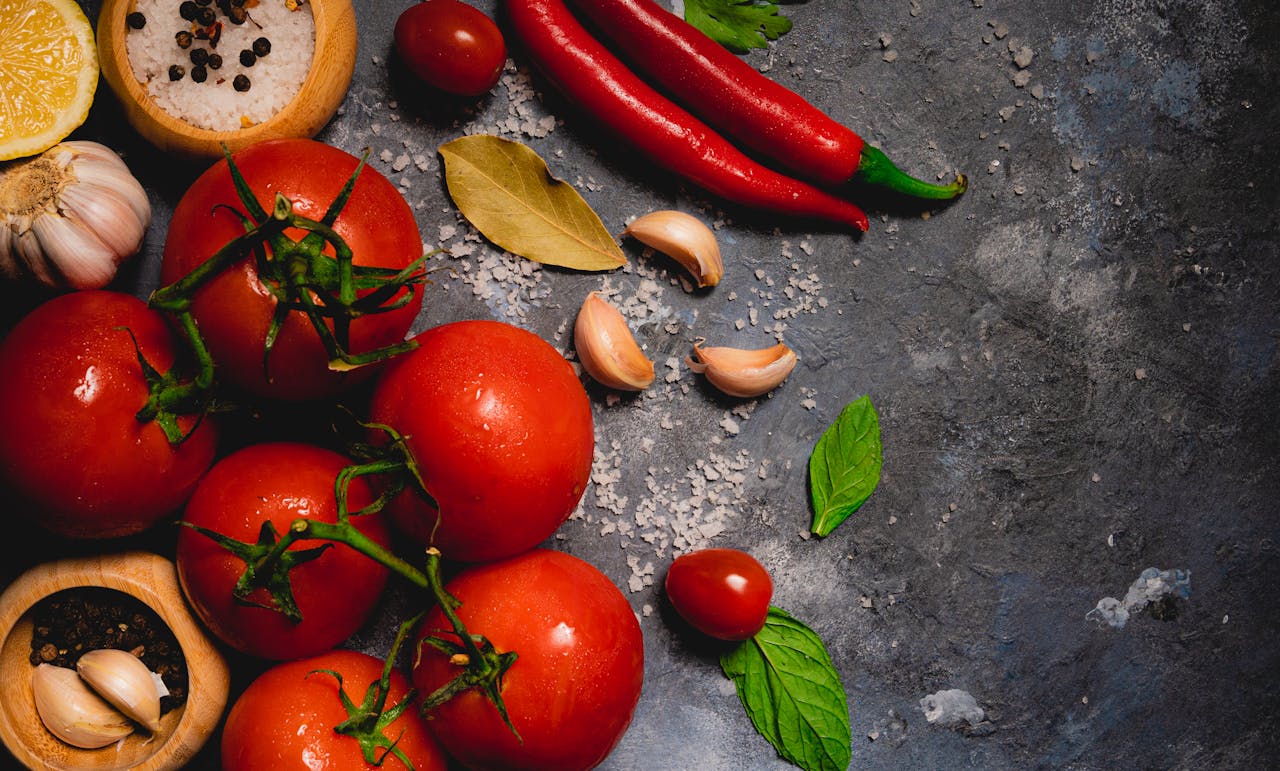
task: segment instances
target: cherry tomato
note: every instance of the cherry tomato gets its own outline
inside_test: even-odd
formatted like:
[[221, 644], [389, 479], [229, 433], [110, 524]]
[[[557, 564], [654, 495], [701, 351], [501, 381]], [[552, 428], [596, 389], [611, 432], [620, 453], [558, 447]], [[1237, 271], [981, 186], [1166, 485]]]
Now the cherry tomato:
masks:
[[773, 592], [772, 581], [766, 569], [749, 554], [735, 549], [713, 548], [694, 552], [677, 557], [670, 566], [665, 581], [667, 595], [678, 613], [695, 628], [711, 637], [734, 641], [751, 638], [763, 628]]
[[[328, 357], [312, 324], [300, 310], [288, 314], [264, 367], [264, 345], [278, 301], [258, 275], [253, 257], [246, 257], [196, 291], [191, 309], [224, 381], [271, 399], [302, 401], [331, 397], [371, 375], [375, 369], [365, 366], [345, 373], [328, 369]], [[308, 139], [282, 139], [255, 144], [234, 154], [234, 162], [266, 211], [270, 212], [277, 192], [292, 201], [294, 212], [319, 221], [358, 164], [358, 159], [339, 149]], [[353, 250], [353, 264], [401, 270], [422, 255], [422, 242], [412, 211], [395, 187], [375, 169], [366, 165], [333, 228]], [[225, 158], [201, 175], [186, 192], [174, 211], [164, 249], [161, 278], [166, 285], [180, 279], [245, 230], [237, 212], [243, 212]], [[421, 295], [416, 292], [412, 300], [397, 310], [363, 316], [352, 322], [350, 348], [354, 354], [402, 342], [421, 306]]]
[[[149, 400], [149, 387], [137, 355], [139, 348], [149, 364], [162, 374], [172, 367], [176, 353], [172, 333], [164, 318], [133, 296], [109, 291], [84, 291], [59, 296], [39, 306], [16, 325], [0, 346], [0, 479], [22, 499], [8, 508], [28, 515], [53, 532], [70, 537], [103, 538], [138, 533], [180, 508], [214, 458], [217, 433], [212, 419], [202, 420], [186, 441], [174, 447], [155, 422], [141, 422], [134, 416]], [[177, 422], [184, 431], [191, 429], [197, 418], [188, 415]]]
[[[350, 771], [381, 768], [385, 771], [407, 768], [395, 755], [389, 754], [380, 766], [366, 762], [356, 739], [333, 730], [350, 716], [341, 699], [338, 680], [323, 670], [335, 671], [342, 676], [341, 688], [357, 707], [363, 702], [368, 686], [381, 678], [383, 662], [367, 654], [346, 650], [334, 650], [312, 658], [279, 664], [257, 677], [234, 703], [227, 717], [221, 740], [222, 771], [312, 771], [319, 769]], [[424, 725], [416, 702], [381, 730], [383, 735], [407, 756], [415, 771], [443, 771], [448, 766], [445, 755]], [[409, 690], [408, 680], [400, 671], [392, 671], [384, 713], [403, 701]]]
[[[499, 768], [588, 769], [600, 763], [620, 740], [631, 720], [643, 682], [643, 642], [636, 616], [621, 592], [597, 569], [576, 557], [538, 548], [505, 561], [472, 567], [458, 574], [445, 588], [462, 603], [457, 613], [471, 634], [484, 635], [500, 652], [515, 651], [518, 657], [502, 679], [502, 697], [519, 739], [506, 727], [495, 707], [478, 689], [467, 690], [429, 712], [428, 727], [449, 753], [467, 767]], [[430, 693], [453, 678], [459, 670], [443, 652], [420, 642], [420, 657], [411, 677], [421, 693]], [[428, 633], [457, 642], [438, 606], [425, 619], [418, 639]]]
[[458, 0], [425, 0], [409, 7], [398, 17], [394, 30], [395, 49], [412, 73], [431, 86], [450, 93], [466, 96], [477, 96], [490, 90], [498, 81], [506, 60], [506, 48], [504, 38], [495, 23], [481, 11]]
[[570, 365], [553, 347], [534, 334], [505, 323], [489, 321], [463, 321], [437, 326], [416, 337], [419, 348], [391, 362], [375, 387], [371, 407], [371, 422], [390, 426], [405, 437], [428, 493], [439, 505], [439, 510], [408, 488], [387, 507], [394, 522], [422, 544], [430, 538], [447, 558], [471, 562], [499, 559], [528, 550], [550, 536], [572, 513], [586, 488], [594, 445], [590, 401]]
[[[336, 543], [315, 559], [297, 565], [289, 573], [291, 589], [303, 619], [297, 624], [275, 610], [235, 602], [232, 591], [247, 564], [205, 534], [183, 527], [177, 538], [177, 567], [183, 591], [205, 625], [224, 642], [245, 653], [268, 659], [295, 659], [316, 654], [338, 645], [358, 630], [373, 609], [388, 578], [389, 570], [345, 545]], [[257, 543], [263, 522], [271, 522], [278, 533], [285, 533], [294, 519], [308, 518], [326, 522], [336, 522], [337, 506], [333, 488], [338, 474], [349, 462], [342, 456], [321, 448], [293, 442], [276, 442], [245, 447], [216, 463], [199, 485], [185, 508], [184, 521], [246, 543]], [[389, 531], [378, 513], [352, 517], [359, 531], [385, 547], [389, 544]], [[355, 478], [349, 488], [349, 503], [353, 512], [374, 499], [364, 478]], [[258, 589], [249, 599], [262, 604], [270, 603], [265, 589]], [[320, 541], [300, 541], [289, 547], [293, 550], [316, 548]]]

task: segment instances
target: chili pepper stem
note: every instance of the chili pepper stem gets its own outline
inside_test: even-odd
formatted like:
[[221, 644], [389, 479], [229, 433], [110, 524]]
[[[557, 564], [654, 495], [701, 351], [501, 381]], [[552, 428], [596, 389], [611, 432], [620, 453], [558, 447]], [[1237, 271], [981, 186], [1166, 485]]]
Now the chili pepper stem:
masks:
[[962, 174], [958, 174], [952, 183], [941, 185], [926, 182], [913, 177], [899, 169], [880, 149], [868, 144], [863, 146], [858, 169], [854, 176], [854, 180], [868, 184], [882, 186], [898, 193], [917, 198], [933, 200], [948, 200], [957, 197], [967, 189], [967, 178]]

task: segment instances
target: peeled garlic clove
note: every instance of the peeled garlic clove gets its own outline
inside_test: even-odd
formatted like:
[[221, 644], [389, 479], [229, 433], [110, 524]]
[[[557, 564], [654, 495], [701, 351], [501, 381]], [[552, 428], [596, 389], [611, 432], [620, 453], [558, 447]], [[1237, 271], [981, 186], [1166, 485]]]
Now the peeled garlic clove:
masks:
[[713, 286], [719, 283], [724, 269], [719, 247], [714, 232], [698, 219], [683, 212], [671, 210], [662, 210], [647, 214], [636, 219], [623, 231], [623, 235], [630, 235], [645, 244], [673, 258], [690, 273], [699, 287]]
[[126, 715], [153, 732], [160, 728], [160, 696], [151, 672], [141, 660], [127, 651], [112, 649], [100, 649], [87, 652], [80, 657], [77, 663], [78, 674], [93, 690]]
[[686, 364], [693, 371], [704, 375], [711, 384], [728, 395], [739, 397], [758, 397], [770, 391], [781, 383], [793, 370], [797, 361], [795, 353], [788, 347], [781, 343], [766, 349], [739, 349], [723, 347], [703, 347], [704, 339], [695, 342], [693, 357], [686, 357]]
[[585, 300], [577, 316], [574, 331], [574, 344], [580, 361], [589, 375], [605, 386], [619, 390], [640, 391], [652, 384], [655, 376], [653, 363], [643, 354], [620, 312], [593, 291]]
[[107, 746], [133, 733], [133, 725], [128, 718], [91, 690], [74, 670], [41, 663], [35, 669], [32, 676], [32, 687], [37, 713], [49, 731], [66, 743], [79, 748], [92, 749]]

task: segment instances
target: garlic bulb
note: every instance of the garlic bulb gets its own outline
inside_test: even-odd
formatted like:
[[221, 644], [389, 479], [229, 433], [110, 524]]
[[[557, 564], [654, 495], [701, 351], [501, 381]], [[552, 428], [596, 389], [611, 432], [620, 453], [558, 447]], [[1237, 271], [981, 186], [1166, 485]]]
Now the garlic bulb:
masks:
[[113, 280], [119, 263], [138, 252], [151, 217], [150, 203], [143, 188], [116, 153], [103, 145], [87, 141], [69, 141], [57, 145], [37, 157], [0, 166], [0, 274], [15, 278], [28, 273], [50, 287], [79, 289], [100, 288]]
[[76, 666], [80, 677], [97, 693], [126, 715], [153, 732], [160, 729], [160, 694], [151, 672], [141, 660], [128, 651], [113, 649], [99, 649], [84, 653], [78, 660]]
[[91, 690], [74, 670], [41, 663], [32, 674], [32, 689], [37, 712], [45, 726], [61, 740], [76, 747], [91, 749], [107, 746], [131, 734], [134, 729], [131, 721]]

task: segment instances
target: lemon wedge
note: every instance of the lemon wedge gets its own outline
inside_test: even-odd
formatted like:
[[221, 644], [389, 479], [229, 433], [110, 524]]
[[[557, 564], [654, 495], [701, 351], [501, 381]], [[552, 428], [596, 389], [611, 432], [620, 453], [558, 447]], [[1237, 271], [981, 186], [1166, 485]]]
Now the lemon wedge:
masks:
[[88, 114], [97, 84], [99, 68], [92, 27], [75, 0], [0, 0], [0, 104], [0, 160], [35, 155], [55, 145], [83, 123]]

